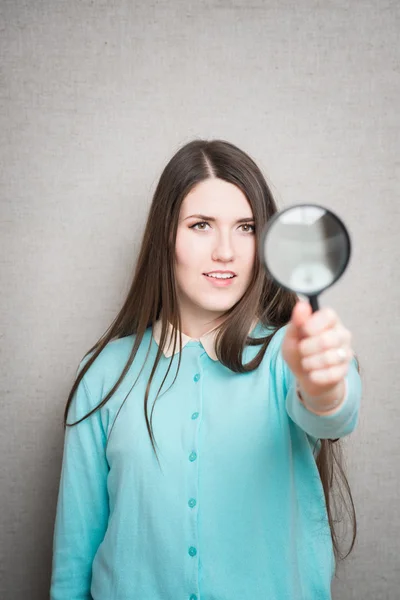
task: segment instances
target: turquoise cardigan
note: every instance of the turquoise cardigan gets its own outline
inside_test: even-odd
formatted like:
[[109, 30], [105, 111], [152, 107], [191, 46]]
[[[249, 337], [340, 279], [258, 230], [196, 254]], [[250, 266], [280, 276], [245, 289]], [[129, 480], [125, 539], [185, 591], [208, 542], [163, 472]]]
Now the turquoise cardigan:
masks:
[[[149, 326], [127, 376], [112, 398], [88, 419], [66, 430], [53, 541], [53, 557], [50, 600], [294, 600], [330, 600], [335, 564], [323, 490], [315, 460], [319, 447], [318, 438], [337, 438], [349, 435], [357, 426], [361, 396], [361, 381], [353, 358], [347, 377], [348, 388], [345, 401], [333, 415], [317, 415], [308, 411], [296, 396], [295, 379], [281, 355], [281, 344], [287, 325], [276, 333], [258, 369], [238, 375], [209, 356], [200, 341], [189, 341], [182, 350], [179, 374], [174, 383], [179, 354], [173, 356], [172, 365], [153, 412], [153, 427], [160, 465], [153, 452], [144, 417], [144, 394], [158, 347]], [[67, 422], [73, 423], [99, 404], [117, 380], [133, 346], [133, 335], [109, 342], [79, 384], [71, 405]], [[162, 356], [150, 392], [149, 413], [171, 359]], [[260, 347], [245, 348], [244, 362], [254, 357]], [[258, 323], [253, 335], [265, 335], [272, 332]], [[140, 374], [149, 347], [149, 358]], [[80, 362], [79, 372], [90, 356]]]

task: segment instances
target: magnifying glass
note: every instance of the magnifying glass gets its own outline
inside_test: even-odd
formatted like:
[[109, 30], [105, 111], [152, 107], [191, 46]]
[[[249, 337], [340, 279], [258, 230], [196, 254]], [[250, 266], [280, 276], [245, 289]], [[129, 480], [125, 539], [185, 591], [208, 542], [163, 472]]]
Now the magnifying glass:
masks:
[[351, 245], [349, 233], [341, 219], [331, 211], [319, 205], [313, 204], [299, 204], [287, 208], [275, 214], [267, 223], [261, 235], [259, 251], [261, 260], [267, 270], [278, 285], [290, 291], [307, 296], [310, 302], [313, 312], [318, 310], [318, 295], [331, 286], [342, 276], [349, 262], [351, 251]]

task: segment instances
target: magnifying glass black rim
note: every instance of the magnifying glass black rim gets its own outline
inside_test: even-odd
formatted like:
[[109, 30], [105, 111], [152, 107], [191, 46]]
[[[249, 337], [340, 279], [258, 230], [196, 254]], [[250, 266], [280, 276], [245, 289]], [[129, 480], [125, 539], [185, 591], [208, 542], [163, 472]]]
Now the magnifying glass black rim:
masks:
[[[318, 295], [330, 287], [340, 278], [347, 267], [351, 257], [352, 249], [351, 241], [349, 233], [342, 219], [329, 209], [322, 205], [311, 203], [302, 203], [300, 204], [295, 204], [278, 211], [266, 223], [260, 237], [260, 258], [263, 264], [267, 269], [272, 278], [282, 287], [288, 291], [293, 292], [297, 294], [301, 294], [310, 298]], [[281, 216], [284, 213], [295, 208], [299, 208], [302, 207], [313, 207], [321, 209], [330, 214], [339, 224], [344, 232], [348, 248], [348, 252], [347, 259], [344, 263], [341, 269], [331, 283], [312, 293], [308, 293], [300, 290], [296, 290], [288, 287], [277, 279], [270, 270], [265, 260], [264, 251], [266, 238], [270, 229]]]

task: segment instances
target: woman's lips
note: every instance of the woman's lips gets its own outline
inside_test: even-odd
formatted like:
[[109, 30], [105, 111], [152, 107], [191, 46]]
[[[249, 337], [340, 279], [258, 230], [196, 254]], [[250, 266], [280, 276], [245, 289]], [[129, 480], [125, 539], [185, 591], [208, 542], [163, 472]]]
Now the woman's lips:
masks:
[[210, 283], [216, 287], [227, 287], [231, 285], [236, 276], [229, 278], [219, 278], [208, 276], [204, 274], [203, 275]]

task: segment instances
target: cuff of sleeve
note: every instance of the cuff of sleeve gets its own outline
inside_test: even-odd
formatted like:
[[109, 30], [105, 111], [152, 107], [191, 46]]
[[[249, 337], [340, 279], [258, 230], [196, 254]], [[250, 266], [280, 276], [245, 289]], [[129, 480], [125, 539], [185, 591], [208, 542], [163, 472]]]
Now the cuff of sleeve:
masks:
[[361, 382], [357, 369], [352, 364], [346, 377], [347, 392], [341, 404], [333, 410], [323, 414], [318, 414], [308, 409], [300, 400], [297, 394], [297, 381], [293, 379], [286, 398], [286, 408], [290, 418], [304, 430], [308, 434], [321, 439], [335, 439], [347, 435], [353, 431], [357, 424], [361, 394]]

